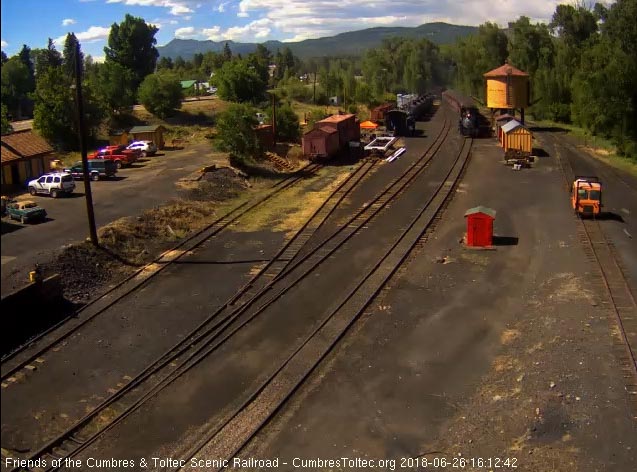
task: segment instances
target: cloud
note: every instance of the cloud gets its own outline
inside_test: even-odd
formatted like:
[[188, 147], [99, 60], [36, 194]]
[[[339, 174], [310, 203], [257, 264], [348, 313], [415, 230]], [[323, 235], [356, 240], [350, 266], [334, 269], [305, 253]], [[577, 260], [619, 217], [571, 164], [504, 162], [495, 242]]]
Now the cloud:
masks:
[[265, 38], [283, 38], [286, 42], [335, 35], [343, 32], [381, 26], [415, 26], [425, 23], [440, 21], [456, 24], [478, 25], [488, 21], [495, 22], [503, 26], [523, 15], [530, 17], [533, 21], [549, 21], [556, 6], [565, 0], [471, 0], [394, 0], [389, 9], [387, 3], [374, 0], [211, 0], [106, 0], [110, 3], [123, 3], [129, 5], [164, 7], [173, 15], [178, 15], [181, 24], [193, 18], [201, 19], [206, 17], [194, 11], [206, 4], [208, 9], [206, 16], [214, 18], [217, 14], [236, 15], [234, 25], [216, 26], [190, 29], [180, 27], [175, 33], [175, 37], [203, 37], [213, 40], [261, 41]]
[[63, 19], [62, 24], [62, 26], [66, 26], [71, 25], [76, 23], [76, 20], [71, 18], [66, 18], [68, 19]]
[[0, 44], [2, 48], [4, 48], [8, 46], [8, 44], [5, 40], [1, 40]]
[[488, 21], [495, 22], [503, 26], [523, 15], [530, 17], [534, 21], [545, 21], [549, 20], [556, 6], [564, 0], [538, 0], [531, 2], [525, 0], [395, 0], [388, 9], [388, 3], [375, 0], [240, 0], [236, 15], [241, 18], [255, 15], [270, 20], [272, 30], [279, 36], [287, 36], [295, 40], [317, 37], [376, 26], [416, 26], [427, 22], [444, 21], [456, 24], [477, 25]]
[[107, 0], [107, 3], [124, 3], [125, 5], [136, 6], [140, 6], [161, 7], [169, 9], [170, 14], [177, 16], [192, 13], [194, 12], [194, 8], [198, 8], [201, 6], [199, 0]]
[[203, 36], [207, 39], [214, 41], [219, 41], [224, 39], [224, 38], [221, 33], [221, 28], [218, 26], [214, 26], [210, 28], [204, 28], [201, 32]]
[[[107, 39], [110, 33], [110, 27], [91, 26], [88, 30], [79, 33], [75, 33], [76, 37], [80, 43], [88, 43], [100, 41]], [[59, 37], [54, 40], [55, 45], [59, 47], [63, 45], [66, 39], [66, 34]]]
[[176, 38], [181, 39], [187, 39], [199, 36], [194, 27], [190, 26], [191, 27], [184, 27], [176, 29], [174, 34]]
[[238, 26], [232, 27], [222, 30], [220, 26], [214, 26], [210, 28], [203, 28], [200, 33], [207, 39], [215, 41], [230, 40], [243, 42], [258, 41], [262, 41], [269, 36], [272, 30], [271, 27], [272, 22], [267, 18], [261, 18], [261, 19], [253, 21], [243, 26]]

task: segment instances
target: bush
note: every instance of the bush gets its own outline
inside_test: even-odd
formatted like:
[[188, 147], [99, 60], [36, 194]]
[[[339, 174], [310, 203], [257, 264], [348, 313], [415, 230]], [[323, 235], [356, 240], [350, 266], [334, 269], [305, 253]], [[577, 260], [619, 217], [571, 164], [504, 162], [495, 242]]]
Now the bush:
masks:
[[277, 110], [276, 117], [276, 130], [278, 139], [290, 141], [297, 141], [300, 135], [300, 128], [298, 116], [296, 114], [289, 105], [284, 105]]
[[255, 111], [252, 107], [244, 104], [232, 104], [227, 110], [219, 114], [217, 118], [217, 130], [216, 145], [219, 150], [228, 152], [233, 156], [241, 161], [248, 160], [261, 154], [261, 148], [254, 128], [258, 124]]
[[163, 119], [174, 115], [176, 110], [180, 108], [183, 95], [180, 82], [175, 78], [167, 75], [151, 74], [146, 77], [140, 86], [138, 93], [141, 102], [149, 112]]

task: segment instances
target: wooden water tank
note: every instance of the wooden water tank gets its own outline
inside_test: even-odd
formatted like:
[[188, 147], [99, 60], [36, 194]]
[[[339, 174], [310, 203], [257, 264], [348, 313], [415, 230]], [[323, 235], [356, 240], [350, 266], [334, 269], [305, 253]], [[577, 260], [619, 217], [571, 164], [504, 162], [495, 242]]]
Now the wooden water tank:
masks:
[[484, 74], [485, 82], [485, 95], [488, 108], [499, 109], [522, 109], [528, 107], [530, 99], [529, 76], [528, 74], [508, 64], [506, 64]]

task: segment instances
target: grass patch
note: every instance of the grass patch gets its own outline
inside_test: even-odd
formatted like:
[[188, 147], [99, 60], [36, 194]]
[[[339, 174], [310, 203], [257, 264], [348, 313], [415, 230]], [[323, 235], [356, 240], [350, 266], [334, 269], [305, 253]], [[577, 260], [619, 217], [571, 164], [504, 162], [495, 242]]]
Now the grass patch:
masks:
[[82, 160], [81, 152], [77, 151], [70, 152], [60, 152], [56, 154], [57, 159], [61, 161], [64, 167], [68, 167]]
[[532, 123], [537, 126], [544, 127], [552, 127], [561, 128], [567, 130], [570, 135], [576, 138], [581, 149], [585, 150], [591, 156], [606, 163], [611, 166], [637, 177], [637, 161], [629, 157], [619, 156], [616, 147], [611, 140], [597, 136], [591, 136], [587, 131], [580, 127], [574, 125], [559, 123], [547, 120], [533, 120]]
[[[244, 216], [233, 229], [240, 232], [251, 232], [268, 229], [275, 231], [293, 232], [299, 229], [320, 206], [331, 193], [350, 173], [350, 169], [336, 168], [326, 168], [319, 172], [318, 176], [307, 181], [307, 185], [296, 185], [286, 190], [273, 198], [258, 212], [252, 212]], [[314, 191], [307, 189], [309, 185], [317, 185], [321, 189]]]

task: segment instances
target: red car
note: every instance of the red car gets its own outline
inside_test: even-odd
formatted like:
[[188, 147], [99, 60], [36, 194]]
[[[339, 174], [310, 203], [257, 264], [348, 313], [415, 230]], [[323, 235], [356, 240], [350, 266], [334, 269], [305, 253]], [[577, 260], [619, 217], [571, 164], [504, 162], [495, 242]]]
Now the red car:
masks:
[[124, 146], [108, 146], [89, 155], [87, 159], [111, 159], [116, 165], [118, 169], [122, 167], [132, 165], [139, 157], [139, 152], [131, 150], [127, 150]]

